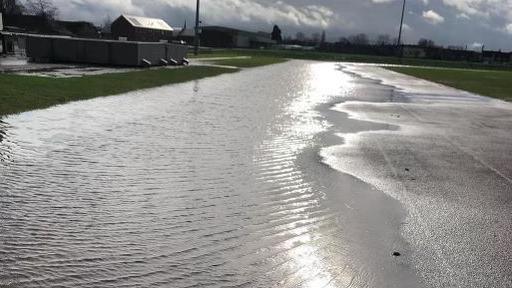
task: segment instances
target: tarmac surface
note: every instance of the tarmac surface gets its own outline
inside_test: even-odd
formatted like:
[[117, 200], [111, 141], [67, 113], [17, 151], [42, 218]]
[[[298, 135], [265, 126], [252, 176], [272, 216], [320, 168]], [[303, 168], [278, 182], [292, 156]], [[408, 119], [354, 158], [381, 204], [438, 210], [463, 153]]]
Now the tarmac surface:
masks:
[[371, 98], [371, 92], [336, 105], [333, 110], [347, 114], [352, 119], [393, 126], [386, 128], [376, 126], [370, 131], [355, 133], [339, 133], [345, 140], [345, 145], [323, 149], [322, 153], [325, 162], [342, 171], [373, 185], [401, 202], [409, 214], [402, 226], [403, 236], [413, 246], [411, 258], [427, 287], [512, 287], [512, 104], [471, 94], [375, 67], [348, 65], [343, 70], [367, 79], [372, 79], [390, 88], [390, 99]]

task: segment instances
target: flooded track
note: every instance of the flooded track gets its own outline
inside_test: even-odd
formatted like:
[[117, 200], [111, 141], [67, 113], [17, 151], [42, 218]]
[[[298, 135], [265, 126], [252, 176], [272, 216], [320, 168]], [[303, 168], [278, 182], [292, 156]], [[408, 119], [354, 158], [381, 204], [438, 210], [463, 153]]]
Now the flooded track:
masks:
[[[0, 214], [1, 227], [0, 244], [0, 287], [322, 287], [367, 286], [385, 276], [393, 275], [392, 279], [415, 278], [405, 269], [396, 267], [403, 264], [389, 256], [393, 246], [401, 246], [398, 228], [403, 212], [397, 202], [357, 180], [339, 173], [321, 163], [318, 154], [320, 148], [335, 140], [327, 140], [330, 124], [315, 107], [340, 100], [353, 90], [352, 77], [338, 70], [337, 65], [297, 61], [195, 82], [75, 103], [5, 118], [0, 129], [5, 136], [1, 143]], [[379, 206], [384, 215], [367, 214], [364, 210], [368, 205]], [[354, 195], [364, 193], [369, 201], [358, 200]], [[367, 231], [369, 226], [386, 232]], [[329, 196], [347, 198], [333, 201]], [[384, 263], [388, 268], [377, 267]]]
[[512, 174], [510, 169], [512, 112], [511, 105], [451, 89], [370, 66], [300, 61], [289, 62], [193, 82], [85, 101], [6, 117], [0, 123], [0, 287], [453, 287], [511, 287], [510, 259]]

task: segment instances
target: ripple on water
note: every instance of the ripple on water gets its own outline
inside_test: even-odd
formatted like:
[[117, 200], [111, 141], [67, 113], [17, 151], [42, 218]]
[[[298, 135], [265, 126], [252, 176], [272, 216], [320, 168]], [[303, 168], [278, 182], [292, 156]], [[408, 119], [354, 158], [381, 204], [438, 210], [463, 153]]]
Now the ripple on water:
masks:
[[[326, 193], [297, 161], [305, 150], [318, 145], [315, 135], [326, 130], [329, 126], [313, 108], [348, 93], [351, 88], [350, 76], [334, 69], [336, 65], [293, 62], [205, 80], [64, 105], [9, 117], [0, 123], [1, 178], [0, 183], [1, 257], [0, 282], [25, 287], [200, 287], [337, 287], [365, 282], [364, 271], [357, 271], [347, 263], [348, 248], [340, 239], [344, 238], [337, 212], [325, 206]], [[322, 164], [310, 162], [313, 170]]]

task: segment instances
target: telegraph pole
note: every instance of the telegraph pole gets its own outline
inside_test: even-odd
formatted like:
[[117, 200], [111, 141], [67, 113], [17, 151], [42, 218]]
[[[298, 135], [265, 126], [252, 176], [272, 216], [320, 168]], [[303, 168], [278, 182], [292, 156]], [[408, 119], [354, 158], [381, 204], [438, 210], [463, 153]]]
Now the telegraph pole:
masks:
[[195, 28], [194, 47], [194, 54], [197, 55], [198, 55], [200, 42], [200, 36], [199, 38], [200, 28], [199, 29], [200, 21], [200, 0], [197, 0], [196, 11], [196, 19]]
[[406, 4], [406, 0], [403, 0], [403, 4], [401, 17], [401, 21], [399, 31], [398, 43], [396, 44], [399, 46], [400, 50], [400, 57], [403, 57], [403, 52], [402, 35], [403, 25], [405, 12]]
[[[3, 16], [6, 9], [4, 9], [5, 4], [3, 0], [0, 0], [0, 34], [3, 29]], [[0, 45], [1, 51], [0, 55], [2, 54], [6, 54], [6, 46], [5, 39], [3, 34], [1, 34], [0, 37]]]
[[403, 4], [401, 17], [401, 21], [399, 30], [399, 34], [398, 41], [397, 45], [401, 45], [402, 39], [402, 34], [404, 18], [406, 5], [406, 0], [403, 0]]

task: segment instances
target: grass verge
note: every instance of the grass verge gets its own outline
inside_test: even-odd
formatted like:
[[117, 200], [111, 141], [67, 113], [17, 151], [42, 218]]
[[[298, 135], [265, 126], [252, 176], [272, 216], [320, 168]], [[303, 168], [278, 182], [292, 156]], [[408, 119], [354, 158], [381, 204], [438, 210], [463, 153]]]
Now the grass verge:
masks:
[[232, 66], [240, 68], [249, 68], [262, 66], [280, 63], [285, 62], [286, 58], [271, 57], [261, 56], [251, 56], [250, 58], [240, 59], [226, 59], [222, 60], [208, 61], [214, 64], [219, 65]]
[[510, 79], [512, 79], [512, 71], [471, 70], [439, 69], [415, 67], [390, 67], [389, 70], [439, 83], [448, 86], [482, 95], [500, 99], [508, 101], [512, 101], [512, 86], [510, 83]]
[[96, 97], [119, 94], [135, 90], [156, 87], [174, 83], [178, 83], [239, 71], [234, 69], [194, 66], [181, 69], [158, 69], [80, 77], [76, 78], [49, 78], [33, 76], [24, 76], [8, 74], [0, 74], [0, 116], [18, 113], [35, 109], [40, 109], [72, 101], [89, 99]]
[[[263, 57], [274, 58], [297, 59], [323, 61], [346, 62], [371, 63], [382, 64], [397, 64], [415, 66], [443, 67], [450, 68], [477, 69], [506, 70], [511, 70], [512, 67], [508, 66], [493, 65], [475, 62], [453, 61], [448, 61], [424, 59], [405, 58], [384, 56], [365, 55], [355, 54], [346, 54], [310, 51], [276, 50], [260, 50], [238, 49], [218, 49], [220, 50], [205, 51], [201, 52], [197, 57], [201, 58], [218, 57], [231, 57], [242, 56]], [[192, 55], [191, 58], [196, 57]]]

